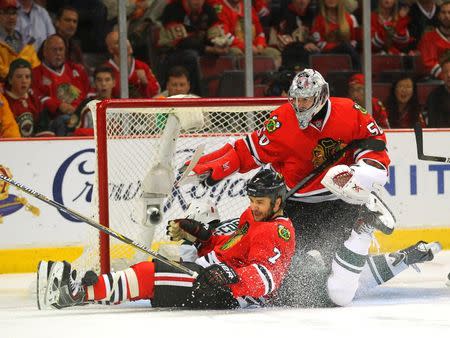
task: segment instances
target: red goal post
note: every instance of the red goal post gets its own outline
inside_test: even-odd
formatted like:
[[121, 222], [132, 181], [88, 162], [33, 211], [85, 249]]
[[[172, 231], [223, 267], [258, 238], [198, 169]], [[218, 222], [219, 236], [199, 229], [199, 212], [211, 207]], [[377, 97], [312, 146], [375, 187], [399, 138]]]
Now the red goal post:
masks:
[[[170, 163], [170, 169], [176, 179], [180, 166], [190, 157], [197, 146], [202, 143], [206, 144], [205, 153], [215, 150], [224, 144], [230, 137], [237, 138], [262, 127], [270, 112], [288, 100], [283, 98], [187, 99], [119, 99], [105, 100], [92, 106], [95, 129], [96, 159], [97, 164], [94, 203], [94, 214], [100, 223], [113, 229], [145, 245], [151, 245], [147, 241], [165, 242], [165, 227], [167, 220], [182, 216], [188, 205], [193, 199], [209, 198], [218, 204], [219, 210], [223, 219], [237, 217], [244, 207], [242, 181], [250, 175], [236, 175], [212, 188], [208, 189], [187, 185], [170, 191], [163, 201], [163, 221], [155, 227], [144, 225], [142, 199], [149, 171], [164, 159]], [[98, 236], [94, 233], [88, 237], [93, 239], [86, 250], [89, 257], [83, 259], [81, 265], [89, 265], [102, 272], [121, 268], [148, 258], [140, 256], [130, 248], [102, 233]], [[181, 125], [180, 130], [174, 129], [175, 149], [173, 154], [169, 151], [171, 142], [165, 150], [163, 143], [167, 136], [171, 121], [180, 121], [170, 116], [184, 117], [184, 114], [196, 114], [202, 118], [202, 125], [185, 131]]]

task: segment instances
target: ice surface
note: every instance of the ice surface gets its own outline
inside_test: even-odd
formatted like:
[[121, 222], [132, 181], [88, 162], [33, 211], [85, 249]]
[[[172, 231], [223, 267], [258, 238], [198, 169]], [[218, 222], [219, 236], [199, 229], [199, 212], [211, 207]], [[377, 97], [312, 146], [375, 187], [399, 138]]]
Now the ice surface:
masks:
[[265, 337], [279, 338], [290, 337], [308, 338], [319, 337], [380, 337], [384, 338], [417, 337], [450, 337], [450, 288], [445, 286], [446, 277], [450, 270], [450, 251], [438, 253], [434, 261], [420, 265], [422, 271], [420, 275], [411, 268], [405, 271], [384, 286], [375, 289], [364, 297], [355, 301], [352, 306], [345, 308], [319, 309], [287, 309], [277, 308], [219, 311], [204, 311], [151, 309], [146, 301], [130, 303], [114, 306], [91, 305], [61, 310], [40, 311], [37, 308], [34, 294], [35, 274], [0, 275], [0, 338], [57, 338], [100, 338], [183, 337], [252, 337], [256, 338]]

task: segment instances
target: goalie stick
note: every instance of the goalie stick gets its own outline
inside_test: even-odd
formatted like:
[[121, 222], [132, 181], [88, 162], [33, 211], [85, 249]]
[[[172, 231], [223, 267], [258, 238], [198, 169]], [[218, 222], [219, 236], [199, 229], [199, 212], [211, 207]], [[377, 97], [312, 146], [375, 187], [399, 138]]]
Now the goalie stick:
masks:
[[332, 165], [336, 162], [343, 156], [346, 151], [352, 150], [358, 148], [362, 148], [375, 151], [381, 151], [385, 149], [385, 143], [381, 140], [369, 138], [365, 139], [355, 139], [350, 142], [343, 148], [336, 152], [329, 158], [317, 167], [307, 176], [300, 181], [295, 187], [287, 192], [286, 199], [293, 195], [297, 191], [316, 178], [326, 169]]
[[192, 276], [195, 278], [198, 274], [194, 271], [174, 261], [172, 261], [148, 248], [144, 245], [135, 241], [111, 229], [106, 227], [71, 209], [39, 193], [32, 189], [5, 176], [0, 175], [0, 179], [14, 186], [24, 192], [42, 201], [43, 202], [52, 206], [59, 210], [64, 212], [78, 219], [83, 222], [88, 224], [112, 237], [113, 237], [146, 253], [157, 260]]
[[415, 136], [417, 149], [417, 153], [418, 159], [426, 161], [434, 161], [439, 162], [450, 163], [450, 157], [445, 157], [428, 155], [424, 155], [423, 150], [423, 132], [422, 127], [420, 123], [416, 123], [414, 127]]

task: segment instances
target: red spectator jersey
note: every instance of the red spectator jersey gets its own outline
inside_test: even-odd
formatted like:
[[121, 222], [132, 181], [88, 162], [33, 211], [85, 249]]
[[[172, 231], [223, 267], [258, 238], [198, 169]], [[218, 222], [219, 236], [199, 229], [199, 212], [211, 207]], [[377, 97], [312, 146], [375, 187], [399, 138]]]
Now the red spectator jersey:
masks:
[[[225, 34], [231, 34], [233, 41], [230, 47], [236, 47], [244, 51], [244, 33], [244, 8], [242, 0], [238, 5], [238, 9], [233, 8], [227, 0], [212, 0], [209, 2], [213, 5], [217, 12], [219, 20], [222, 23]], [[252, 6], [253, 40], [253, 45], [256, 46], [260, 45], [266, 47], [267, 45], [265, 35], [258, 16], [254, 8]]]
[[406, 49], [411, 41], [408, 29], [409, 17], [398, 18], [397, 20], [385, 20], [376, 12], [372, 12], [371, 17], [371, 28], [372, 50], [376, 52], [381, 51], [385, 51], [394, 54], [399, 54]]
[[388, 115], [388, 114], [382, 102], [378, 99], [373, 97], [372, 100], [372, 114], [374, 119], [379, 126], [386, 129], [389, 128]]
[[443, 78], [442, 71], [439, 61], [440, 57], [447, 51], [450, 50], [450, 40], [442, 34], [437, 27], [435, 30], [424, 33], [419, 43], [418, 48], [420, 52], [426, 71], [430, 73], [434, 77], [442, 79]]
[[[331, 97], [324, 107], [326, 113], [323, 119], [314, 121], [304, 130], [300, 129], [297, 117], [293, 108], [288, 102], [272, 112], [269, 118], [265, 123], [263, 128], [252, 133], [243, 139], [237, 140], [234, 145], [240, 161], [240, 172], [245, 172], [262, 165], [270, 163], [274, 169], [282, 174], [285, 178], [288, 189], [292, 188], [335, 152], [344, 147], [351, 141], [355, 139], [374, 138], [386, 141], [384, 133], [378, 126], [370, 114], [364, 109], [350, 99]], [[320, 176], [294, 194], [290, 199], [314, 203], [338, 198], [320, 183], [326, 171]], [[347, 152], [336, 164], [344, 164], [351, 165], [363, 158], [369, 158], [383, 164], [387, 169], [390, 161], [386, 150], [381, 152], [364, 149], [357, 149], [351, 152]]]
[[292, 223], [289, 218], [279, 216], [272, 220], [263, 222], [256, 222], [249, 207], [240, 217], [237, 230], [230, 235], [213, 235], [209, 241], [203, 243], [199, 251], [200, 258], [195, 261], [198, 265], [206, 266], [221, 262], [225, 263], [234, 269], [239, 277], [239, 282], [230, 286], [234, 297], [248, 296], [253, 297], [262, 297], [270, 294], [279, 287], [288, 270], [295, 248], [295, 233]]
[[5, 96], [8, 101], [9, 105], [19, 127], [20, 132], [22, 137], [30, 137], [34, 135], [35, 129], [35, 124], [38, 120], [40, 111], [40, 103], [37, 97], [31, 91], [24, 96], [20, 97], [17, 96], [13, 93], [7, 90], [5, 93]]
[[[160, 86], [156, 78], [147, 64], [141, 61], [137, 60], [133, 58], [130, 71], [128, 76], [129, 86], [129, 94], [130, 98], [151, 98], [159, 93], [160, 89]], [[120, 97], [120, 68], [115, 63], [112, 59], [109, 59], [105, 65], [112, 68], [114, 72], [115, 83], [115, 87], [113, 89], [113, 97]], [[142, 73], [145, 77], [147, 81], [143, 81], [137, 73]]]
[[[322, 51], [329, 51], [337, 47], [345, 39], [339, 35], [339, 25], [335, 22], [331, 22], [327, 21], [323, 15], [319, 14], [315, 17], [311, 30], [313, 40]], [[356, 33], [357, 24], [356, 19], [348, 13], [345, 13], [345, 18], [349, 26], [349, 39], [352, 44], [356, 46], [357, 36], [357, 31]]]
[[82, 65], [66, 62], [63, 66], [60, 72], [55, 71], [43, 63], [32, 70], [33, 84], [33, 90], [39, 98], [43, 108], [47, 108], [53, 116], [57, 115], [57, 111], [61, 103], [64, 102], [69, 104], [76, 108], [81, 101], [85, 99], [90, 87], [87, 73]]

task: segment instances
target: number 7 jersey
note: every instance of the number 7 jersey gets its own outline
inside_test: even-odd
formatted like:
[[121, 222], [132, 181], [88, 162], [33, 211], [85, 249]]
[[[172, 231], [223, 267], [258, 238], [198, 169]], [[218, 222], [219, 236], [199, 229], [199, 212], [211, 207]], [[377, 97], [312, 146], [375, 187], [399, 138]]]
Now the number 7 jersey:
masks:
[[[312, 170], [328, 159], [332, 154], [346, 146], [349, 142], [355, 139], [375, 138], [386, 142], [385, 134], [372, 117], [366, 110], [351, 100], [346, 98], [331, 97], [320, 113], [323, 118], [319, 119], [314, 119], [306, 129], [300, 129], [296, 115], [291, 105], [287, 103], [274, 110], [262, 128], [235, 142], [234, 147], [238, 155], [240, 164], [239, 172], [246, 172], [261, 165], [269, 164], [284, 176], [288, 189], [293, 188], [297, 183], [310, 174]], [[320, 183], [327, 170], [321, 175], [293, 195], [290, 199], [308, 202], [320, 202], [338, 198]], [[334, 165], [341, 164], [351, 165], [364, 158], [371, 159], [387, 169], [390, 161], [387, 151], [374, 151], [366, 149], [358, 149], [348, 152]]]
[[295, 232], [291, 220], [283, 215], [268, 221], [256, 222], [249, 207], [244, 211], [239, 220], [239, 224], [236, 231], [228, 235], [213, 235], [207, 242], [203, 242], [199, 249], [199, 258], [196, 263], [205, 267], [220, 262], [225, 263], [234, 269], [239, 277], [239, 282], [229, 286], [235, 298], [248, 296], [257, 298], [267, 296], [279, 288], [283, 279], [287, 273], [295, 248]]

